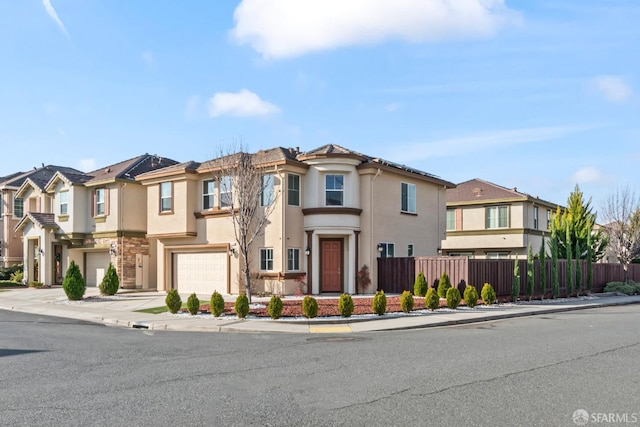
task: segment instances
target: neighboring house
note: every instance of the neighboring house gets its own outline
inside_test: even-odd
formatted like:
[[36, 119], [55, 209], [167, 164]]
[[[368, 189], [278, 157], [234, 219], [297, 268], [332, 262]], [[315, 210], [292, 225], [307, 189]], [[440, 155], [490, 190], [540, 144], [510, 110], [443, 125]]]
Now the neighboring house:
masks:
[[51, 169], [45, 179], [25, 179], [16, 192], [16, 196], [24, 201], [24, 215], [15, 227], [16, 232], [22, 233], [23, 243], [25, 280], [40, 281], [47, 285], [62, 283], [67, 267], [74, 260], [79, 266], [88, 286], [98, 286], [110, 262], [116, 267], [122, 288], [148, 288], [154, 286], [154, 269], [149, 263], [154, 250], [146, 238], [146, 189], [134, 180], [138, 174], [172, 165], [177, 161], [146, 154], [86, 174], [71, 168]]
[[539, 252], [543, 237], [548, 241], [550, 235], [549, 226], [558, 205], [524, 193], [518, 192], [516, 188], [510, 189], [479, 179], [474, 179], [459, 184], [454, 188], [447, 190], [446, 239], [442, 241], [442, 255], [492, 259], [526, 258], [530, 244], [535, 255]]
[[[264, 200], [269, 200], [274, 193], [275, 205], [264, 230], [252, 247], [251, 262], [255, 291], [288, 294], [295, 292], [295, 278], [302, 278], [307, 283], [306, 292], [315, 294], [326, 293], [356, 292], [355, 276], [364, 264], [369, 266], [372, 285], [368, 291], [377, 289], [376, 260], [378, 256], [403, 257], [418, 255], [436, 255], [445, 226], [445, 190], [455, 185], [427, 173], [354, 152], [336, 145], [328, 145], [301, 154], [298, 149], [275, 148], [253, 154], [255, 164], [270, 177]], [[191, 161], [141, 175], [136, 179], [147, 187], [148, 237], [152, 246], [157, 246], [157, 290], [177, 289], [181, 292], [209, 295], [215, 290], [225, 294], [237, 294], [241, 288], [240, 258], [236, 247], [229, 202], [235, 195], [220, 191], [226, 187], [213, 179], [216, 159], [202, 163]]]

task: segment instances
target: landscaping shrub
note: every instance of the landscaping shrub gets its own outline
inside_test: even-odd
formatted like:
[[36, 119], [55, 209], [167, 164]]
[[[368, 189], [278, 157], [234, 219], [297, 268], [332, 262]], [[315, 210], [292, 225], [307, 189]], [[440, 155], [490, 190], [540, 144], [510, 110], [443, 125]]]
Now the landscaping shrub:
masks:
[[451, 288], [451, 284], [450, 279], [446, 272], [443, 272], [440, 278], [438, 285], [437, 293], [440, 298], [446, 298], [446, 294], [449, 288], [450, 289]]
[[63, 283], [63, 289], [69, 300], [81, 300], [86, 290], [86, 285], [83, 277], [77, 264], [73, 261], [71, 261], [64, 278]]
[[496, 300], [496, 294], [493, 288], [489, 283], [485, 283], [481, 291], [481, 297], [485, 305], [492, 305]]
[[435, 288], [429, 288], [425, 296], [425, 307], [430, 310], [433, 311], [439, 308], [439, 297], [437, 292]]
[[381, 290], [376, 292], [373, 298], [372, 307], [373, 310], [375, 314], [380, 315], [381, 315], [385, 314], [386, 310], [386, 295], [385, 295], [383, 290]]
[[24, 286], [22, 282], [16, 282], [9, 280], [0, 280], [0, 288], [3, 287], [9, 287]]
[[620, 282], [611, 282], [607, 283], [604, 289], [604, 292], [617, 292], [629, 295], [633, 295], [639, 293], [640, 295], [640, 283], [637, 283], [630, 281], [628, 283]]
[[[401, 294], [400, 301], [401, 308], [404, 313], [409, 313], [412, 309], [413, 311], [414, 303], [414, 299], [412, 293], [406, 290]], [[425, 280], [425, 284], [426, 286], [426, 282]], [[426, 288], [425, 291], [426, 293]]]
[[200, 301], [195, 293], [193, 293], [188, 297], [187, 302], [187, 308], [188, 312], [192, 315], [196, 315], [198, 312], [200, 308]]
[[371, 283], [369, 268], [365, 263], [358, 272], [356, 276], [356, 280], [358, 291], [363, 294]]
[[9, 280], [17, 283], [22, 284], [24, 278], [24, 274], [22, 270], [18, 270], [20, 271], [14, 271], [14, 272], [10, 274], [10, 276]]
[[224, 313], [225, 305], [224, 300], [221, 294], [216, 291], [214, 291], [211, 297], [210, 304], [210, 312], [215, 316], [213, 317], [218, 317]]
[[165, 299], [165, 303], [171, 314], [175, 314], [180, 310], [182, 305], [182, 300], [176, 288], [169, 290]]
[[341, 316], [346, 318], [351, 316], [354, 310], [354, 304], [351, 295], [344, 293], [340, 296], [338, 303], [338, 309], [341, 314]]
[[272, 319], [276, 319], [280, 318], [283, 308], [283, 303], [280, 297], [276, 295], [273, 295], [270, 300], [267, 309], [269, 315]]
[[[517, 255], [516, 255], [514, 263], [513, 278], [511, 292], [511, 298], [512, 302], [516, 302], [520, 293], [520, 280], [519, 263]], [[570, 264], [570, 261], [567, 262]]]
[[[23, 264], [18, 264], [8, 267], [0, 267], [0, 281], [6, 281], [8, 280], [22, 282], [23, 277], [22, 272], [23, 274]], [[14, 280], [14, 274], [20, 272], [19, 280]]]
[[447, 307], [451, 309], [455, 309], [458, 307], [461, 300], [461, 296], [459, 291], [457, 288], [453, 287], [447, 290], [446, 297], [447, 303]]
[[246, 318], [249, 312], [249, 302], [248, 298], [245, 294], [241, 294], [236, 298], [235, 305], [235, 311], [238, 317], [242, 319]]
[[419, 273], [415, 280], [414, 287], [414, 295], [417, 296], [424, 297], [427, 291], [428, 287], [428, 285], [425, 277], [423, 273], [424, 272], [419, 272]]
[[108, 268], [99, 286], [100, 293], [103, 295], [115, 295], [119, 288], [119, 279], [115, 268], [110, 262]]
[[43, 283], [39, 281], [32, 281], [28, 283], [28, 286], [34, 288], [41, 288], [43, 285]]
[[465, 289], [463, 294], [463, 298], [466, 304], [469, 308], [473, 308], [477, 305], [478, 297], [478, 293], [475, 287], [471, 285], [467, 285]]
[[315, 298], [309, 296], [305, 296], [302, 302], [302, 307], [303, 313], [306, 318], [313, 318], [317, 317], [318, 309], [318, 304]]

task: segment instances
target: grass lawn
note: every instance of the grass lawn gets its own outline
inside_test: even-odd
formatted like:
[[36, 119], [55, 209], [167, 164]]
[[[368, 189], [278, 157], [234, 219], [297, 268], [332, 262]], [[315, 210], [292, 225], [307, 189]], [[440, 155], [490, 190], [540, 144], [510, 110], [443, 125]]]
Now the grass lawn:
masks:
[[[146, 309], [136, 310], [136, 312], [146, 313], [151, 314], [159, 314], [170, 311], [166, 305], [165, 306], [149, 308]], [[188, 307], [187, 306], [186, 302], [182, 302], [181, 309], [185, 309]]]

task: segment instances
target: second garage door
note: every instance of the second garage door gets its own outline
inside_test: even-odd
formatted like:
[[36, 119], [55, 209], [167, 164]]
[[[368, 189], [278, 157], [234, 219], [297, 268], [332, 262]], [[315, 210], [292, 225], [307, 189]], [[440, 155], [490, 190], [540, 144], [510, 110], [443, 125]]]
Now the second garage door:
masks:
[[215, 291], [224, 294], [228, 293], [227, 286], [228, 281], [227, 260], [227, 252], [207, 252], [205, 253], [173, 253], [173, 270], [174, 286], [181, 293], [195, 293], [203, 295], [210, 295]]
[[100, 284], [108, 268], [111, 258], [108, 252], [88, 252], [86, 255], [86, 287], [95, 287]]

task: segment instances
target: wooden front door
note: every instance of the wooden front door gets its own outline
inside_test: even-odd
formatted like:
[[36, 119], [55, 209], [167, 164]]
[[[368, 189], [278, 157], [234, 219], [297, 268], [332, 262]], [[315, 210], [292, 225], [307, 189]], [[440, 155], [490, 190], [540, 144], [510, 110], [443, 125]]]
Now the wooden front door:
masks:
[[62, 245], [54, 245], [54, 261], [53, 265], [54, 269], [54, 284], [62, 284], [63, 280], [62, 271]]
[[343, 291], [342, 267], [343, 261], [343, 239], [321, 239], [321, 276], [320, 291], [324, 293], [339, 293]]

